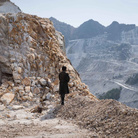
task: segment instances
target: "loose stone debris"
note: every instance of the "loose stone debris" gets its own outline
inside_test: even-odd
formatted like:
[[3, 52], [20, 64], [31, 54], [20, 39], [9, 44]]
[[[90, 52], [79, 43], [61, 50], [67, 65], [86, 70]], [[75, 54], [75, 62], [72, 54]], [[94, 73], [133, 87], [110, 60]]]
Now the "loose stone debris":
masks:
[[76, 123], [78, 125], [82, 128], [88, 129], [89, 131], [94, 132], [100, 137], [106, 138], [107, 137], [118, 138], [125, 137], [137, 137], [138, 135], [138, 111], [137, 109], [133, 109], [124, 105], [117, 101], [113, 100], [105, 100], [93, 101], [87, 97], [80, 96], [76, 96], [76, 97], [70, 99], [66, 102], [65, 106], [61, 108], [57, 106], [55, 112], [56, 116], [59, 117], [69, 120], [72, 122]]

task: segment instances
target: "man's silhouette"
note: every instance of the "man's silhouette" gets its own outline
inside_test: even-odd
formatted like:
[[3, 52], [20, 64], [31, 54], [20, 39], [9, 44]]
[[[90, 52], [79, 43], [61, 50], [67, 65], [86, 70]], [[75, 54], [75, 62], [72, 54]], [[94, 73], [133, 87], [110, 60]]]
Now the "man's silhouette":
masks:
[[59, 93], [61, 97], [61, 104], [64, 105], [64, 102], [65, 94], [68, 94], [69, 92], [68, 85], [68, 81], [69, 83], [70, 78], [68, 74], [67, 72], [66, 74], [66, 68], [64, 65], [62, 68], [62, 71], [59, 75], [60, 84], [59, 87]]

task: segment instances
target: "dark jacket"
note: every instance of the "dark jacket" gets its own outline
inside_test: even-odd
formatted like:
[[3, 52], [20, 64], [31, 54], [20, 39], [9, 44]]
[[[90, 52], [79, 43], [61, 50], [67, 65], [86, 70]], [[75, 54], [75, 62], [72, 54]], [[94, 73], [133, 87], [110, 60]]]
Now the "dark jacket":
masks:
[[69, 74], [64, 71], [62, 71], [59, 75], [60, 84], [59, 87], [59, 94], [64, 95], [64, 94], [68, 94], [69, 92], [68, 83], [70, 79], [69, 75], [67, 75]]

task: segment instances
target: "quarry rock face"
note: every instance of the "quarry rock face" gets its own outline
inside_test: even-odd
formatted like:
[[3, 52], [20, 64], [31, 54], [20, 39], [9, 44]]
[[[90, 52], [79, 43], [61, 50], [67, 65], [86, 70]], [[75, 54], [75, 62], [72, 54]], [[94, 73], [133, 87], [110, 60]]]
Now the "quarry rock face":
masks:
[[82, 83], [78, 73], [76, 71], [72, 66], [66, 56], [62, 49], [64, 48], [64, 41], [62, 44], [61, 41], [65, 39], [63, 38], [62, 34], [58, 33], [55, 30], [52, 23], [49, 19], [43, 18], [22, 13], [14, 14], [8, 13], [10, 14], [2, 14], [0, 17], [0, 56], [1, 78], [2, 84], [0, 88], [2, 93], [11, 93], [15, 94], [15, 99], [20, 100], [26, 101], [27, 100], [31, 101], [36, 93], [43, 92], [43, 86], [48, 88], [46, 90], [48, 94], [48, 92], [54, 92], [58, 91], [58, 75], [61, 70], [62, 66], [67, 66], [67, 71], [69, 74], [71, 79], [69, 84], [70, 92], [78, 92], [82, 95], [84, 93], [90, 95], [91, 98], [97, 100], [97, 98], [90, 94], [88, 89], [86, 85]]

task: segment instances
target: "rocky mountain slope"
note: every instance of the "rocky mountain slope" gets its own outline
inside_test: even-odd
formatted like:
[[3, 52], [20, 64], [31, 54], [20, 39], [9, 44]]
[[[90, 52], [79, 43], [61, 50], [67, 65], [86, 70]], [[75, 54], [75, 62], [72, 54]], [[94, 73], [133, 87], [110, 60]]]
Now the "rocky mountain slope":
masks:
[[[70, 62], [62, 51], [59, 46], [59, 42], [57, 38], [58, 37], [52, 24], [48, 19], [43, 19], [36, 16], [29, 15], [22, 13], [15, 14], [7, 14], [0, 17], [1, 24], [0, 33], [1, 31], [0, 54], [0, 63], [2, 74], [2, 88], [5, 92], [9, 91], [14, 92], [20, 92], [17, 94], [19, 99], [25, 96], [29, 99], [33, 95], [32, 92], [39, 89], [41, 83], [50, 83], [51, 86], [53, 82], [53, 87], [54, 91], [58, 91], [58, 75], [62, 66], [64, 65], [67, 66], [71, 78], [70, 85], [70, 92], [77, 91], [84, 91], [88, 92], [86, 85], [82, 83], [77, 73], [71, 65]], [[27, 97], [29, 93], [30, 97]]]
[[[69, 41], [66, 48], [67, 56], [71, 61], [73, 65], [79, 73], [81, 77], [83, 82], [89, 86], [91, 93], [92, 93], [99, 97], [109, 97], [115, 98], [108, 94], [116, 89], [116, 96], [119, 98], [115, 99], [132, 107], [138, 108], [138, 102], [137, 85], [129, 85], [125, 83], [130, 77], [137, 73], [137, 58], [138, 52], [137, 54], [138, 38], [138, 31], [137, 33], [138, 28], [134, 25], [119, 24], [119, 23], [114, 21], [111, 25], [105, 27], [96, 22], [92, 20], [88, 20], [90, 21], [85, 22], [76, 29], [79, 33], [75, 35], [77, 37], [72, 37], [73, 40]], [[109, 96], [103, 96], [108, 95]]]
[[55, 27], [57, 31], [62, 32], [63, 36], [64, 34], [65, 41], [67, 44], [69, 40], [72, 39], [72, 36], [75, 29], [74, 27], [63, 22], [58, 21], [58, 20], [52, 17], [48, 18], [53, 22], [54, 26]]
[[119, 90], [121, 86], [121, 91], [117, 100], [128, 105], [129, 106], [133, 107], [138, 108], [138, 89], [137, 84], [135, 85], [130, 85], [126, 84], [126, 81], [135, 74], [137, 73], [138, 62], [137, 61], [138, 51], [137, 53], [138, 47], [138, 45], [132, 45], [128, 43], [115, 43], [111, 41], [107, 40], [106, 36], [104, 35], [105, 36], [94, 37], [96, 38], [87, 39], [71, 40], [69, 44], [66, 51], [67, 51], [67, 55], [69, 59], [70, 59], [73, 65], [80, 74], [82, 81], [86, 83], [89, 87], [91, 92], [97, 96], [99, 97], [101, 94], [105, 93], [114, 89], [118, 89]]
[[89, 20], [80, 25], [79, 27], [74, 30], [73, 37], [72, 39], [80, 39], [94, 37], [98, 35], [100, 35], [104, 33], [105, 27], [103, 26], [99, 23], [98, 22], [91, 19], [92, 20]]
[[136, 26], [133, 24], [127, 24], [129, 25], [125, 24], [119, 24], [118, 22], [114, 21], [110, 24], [110, 25], [106, 27], [105, 31], [107, 32], [108, 36], [108, 40], [115, 41], [116, 41], [120, 42], [121, 40], [121, 36], [122, 32], [127, 32], [131, 30], [136, 29]]

